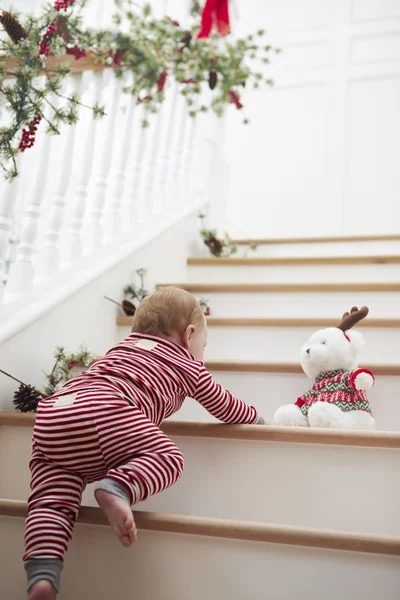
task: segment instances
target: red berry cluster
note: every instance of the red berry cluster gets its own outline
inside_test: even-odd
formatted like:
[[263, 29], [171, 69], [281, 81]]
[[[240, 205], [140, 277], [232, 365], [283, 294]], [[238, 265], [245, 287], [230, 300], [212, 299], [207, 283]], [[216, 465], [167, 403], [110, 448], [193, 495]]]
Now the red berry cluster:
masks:
[[62, 10], [67, 11], [68, 8], [74, 4], [75, 0], [56, 0], [54, 6], [54, 7], [57, 11], [61, 11]]
[[159, 93], [161, 93], [163, 90], [164, 89], [168, 74], [168, 73], [165, 69], [164, 71], [160, 73], [158, 80], [157, 87]]
[[75, 57], [75, 60], [78, 60], [82, 58], [86, 57], [86, 52], [78, 47], [79, 46], [73, 46], [75, 47], [67, 48], [66, 53]]
[[231, 103], [235, 104], [236, 108], [239, 109], [243, 108], [243, 104], [240, 102], [240, 98], [238, 94], [234, 90], [230, 90], [230, 93]]
[[30, 148], [34, 145], [36, 132], [39, 124], [42, 118], [38, 113], [34, 118], [29, 124], [27, 129], [23, 129], [22, 133], [22, 137], [19, 146], [19, 150], [23, 151]]
[[50, 44], [51, 40], [57, 32], [57, 26], [54, 24], [50, 24], [47, 29], [45, 33], [43, 34], [42, 39], [39, 46], [39, 56], [49, 56], [50, 52]]

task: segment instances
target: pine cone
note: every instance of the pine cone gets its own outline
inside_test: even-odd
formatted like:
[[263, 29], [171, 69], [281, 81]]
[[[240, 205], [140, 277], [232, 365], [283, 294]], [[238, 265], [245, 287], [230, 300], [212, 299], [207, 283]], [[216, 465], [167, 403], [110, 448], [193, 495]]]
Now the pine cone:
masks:
[[30, 386], [23, 385], [21, 384], [17, 391], [14, 394], [13, 402], [16, 408], [21, 412], [36, 412], [38, 403], [42, 399], [42, 395], [37, 390]]
[[57, 33], [61, 36], [65, 43], [66, 44], [68, 44], [70, 40], [70, 36], [68, 27], [67, 23], [67, 19], [63, 16], [59, 15], [55, 20], [55, 24], [57, 28]]
[[192, 33], [189, 31], [185, 31], [183, 36], [181, 40], [182, 45], [183, 43], [183, 48], [188, 47], [189, 47], [192, 39]]
[[223, 249], [223, 243], [214, 236], [212, 235], [211, 235], [204, 239], [204, 241], [205, 245], [209, 248], [211, 253], [215, 256], [219, 256], [221, 253]]
[[21, 40], [26, 39], [28, 35], [24, 28], [21, 25], [18, 20], [7, 11], [3, 11], [0, 17], [0, 23], [3, 25], [4, 29], [8, 35], [15, 44], [19, 43]]
[[212, 91], [216, 86], [218, 81], [218, 76], [216, 71], [212, 69], [209, 73], [209, 80], [208, 78], [209, 87]]
[[136, 310], [135, 305], [134, 307], [133, 303], [128, 300], [123, 300], [122, 305], [122, 307], [124, 311], [127, 316], [132, 316], [135, 314]]

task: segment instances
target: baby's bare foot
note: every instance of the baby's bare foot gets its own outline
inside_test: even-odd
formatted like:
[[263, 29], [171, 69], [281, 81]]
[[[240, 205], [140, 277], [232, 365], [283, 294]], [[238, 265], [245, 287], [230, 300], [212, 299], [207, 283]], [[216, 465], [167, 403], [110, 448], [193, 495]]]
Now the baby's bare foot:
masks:
[[52, 585], [49, 581], [43, 580], [33, 585], [28, 594], [28, 600], [56, 600], [56, 593]]
[[119, 538], [121, 543], [126, 547], [130, 546], [137, 540], [137, 532], [132, 512], [130, 506], [124, 499], [102, 490], [96, 490], [96, 498], [99, 505], [104, 512], [115, 535]]

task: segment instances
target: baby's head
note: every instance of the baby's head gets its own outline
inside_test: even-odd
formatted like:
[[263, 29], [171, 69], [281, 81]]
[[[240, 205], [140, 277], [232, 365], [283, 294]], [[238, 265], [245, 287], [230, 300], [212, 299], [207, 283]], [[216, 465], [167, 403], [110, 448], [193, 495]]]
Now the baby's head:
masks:
[[207, 340], [207, 325], [203, 312], [197, 300], [189, 293], [179, 288], [173, 287], [166, 287], [158, 290], [144, 299], [139, 306], [133, 318], [132, 332], [154, 335], [174, 342], [190, 351], [196, 359], [203, 360], [203, 355]]

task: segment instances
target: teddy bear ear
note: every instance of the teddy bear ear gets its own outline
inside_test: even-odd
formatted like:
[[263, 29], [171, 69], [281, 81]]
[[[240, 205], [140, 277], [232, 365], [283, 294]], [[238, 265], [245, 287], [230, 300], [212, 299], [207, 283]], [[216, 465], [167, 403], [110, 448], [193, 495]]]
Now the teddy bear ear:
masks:
[[346, 332], [346, 335], [349, 340], [351, 346], [354, 351], [358, 354], [360, 353], [364, 346], [365, 345], [365, 341], [363, 336], [359, 331], [355, 330], [351, 330]]

